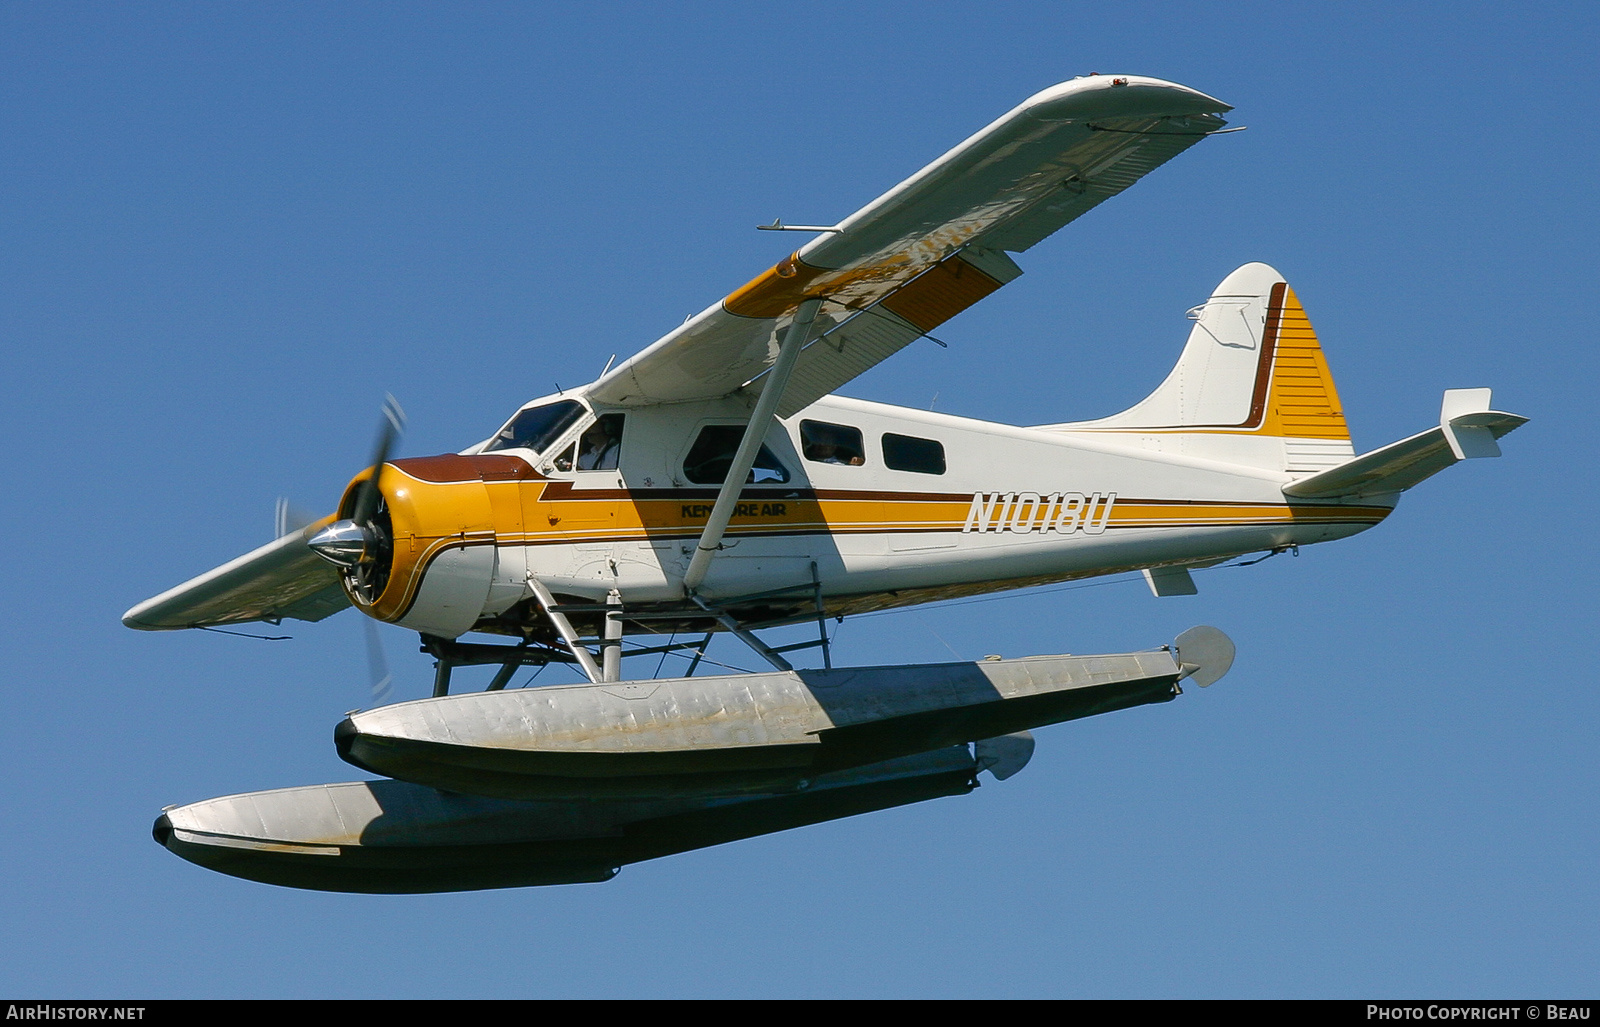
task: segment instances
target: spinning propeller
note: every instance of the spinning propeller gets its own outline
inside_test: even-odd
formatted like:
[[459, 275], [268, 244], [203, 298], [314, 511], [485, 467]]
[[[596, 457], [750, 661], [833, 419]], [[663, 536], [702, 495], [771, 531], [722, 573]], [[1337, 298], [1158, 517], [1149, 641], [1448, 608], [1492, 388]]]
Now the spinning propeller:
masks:
[[[311, 537], [306, 544], [318, 555], [338, 567], [351, 591], [366, 604], [374, 603], [382, 592], [390, 570], [392, 550], [391, 526], [379, 483], [381, 471], [404, 427], [405, 413], [393, 395], [386, 395], [369, 475], [355, 487], [350, 517], [336, 521]], [[374, 699], [381, 700], [387, 696], [392, 680], [375, 621], [364, 617], [368, 662]]]
[[369, 617], [363, 617], [371, 693], [374, 701], [380, 704], [389, 696], [393, 679], [379, 632], [377, 621]]
[[368, 605], [377, 599], [388, 570], [388, 555], [391, 544], [389, 523], [379, 484], [382, 468], [403, 428], [405, 414], [393, 396], [388, 394], [385, 400], [374, 454], [367, 477], [356, 486], [350, 517], [337, 521], [315, 534], [307, 543], [312, 550], [342, 570], [353, 591]]

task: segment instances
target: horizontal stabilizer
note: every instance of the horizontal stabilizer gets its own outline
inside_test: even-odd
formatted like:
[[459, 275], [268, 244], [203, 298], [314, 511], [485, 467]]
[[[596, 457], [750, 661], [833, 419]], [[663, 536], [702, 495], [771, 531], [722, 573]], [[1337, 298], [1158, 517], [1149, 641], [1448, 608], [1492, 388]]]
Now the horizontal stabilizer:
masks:
[[1286, 484], [1282, 491], [1290, 497], [1314, 499], [1345, 498], [1397, 493], [1407, 489], [1462, 459], [1500, 456], [1497, 440], [1527, 422], [1527, 417], [1489, 409], [1491, 394], [1489, 389], [1448, 390], [1444, 396], [1439, 426], [1363, 455], [1315, 475]]
[[287, 619], [319, 621], [350, 605], [339, 581], [337, 569], [306, 546], [307, 539], [334, 519], [330, 516], [288, 533], [262, 547], [134, 606], [121, 618], [127, 627], [145, 630], [164, 630]]

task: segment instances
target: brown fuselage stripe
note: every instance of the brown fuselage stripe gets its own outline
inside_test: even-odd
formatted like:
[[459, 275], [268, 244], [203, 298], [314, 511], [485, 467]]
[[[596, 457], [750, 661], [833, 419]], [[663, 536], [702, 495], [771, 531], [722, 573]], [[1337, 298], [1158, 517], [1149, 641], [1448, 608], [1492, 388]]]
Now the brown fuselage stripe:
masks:
[[433, 456], [396, 459], [388, 463], [419, 480], [434, 484], [446, 484], [485, 481], [530, 481], [547, 480], [523, 458], [511, 455], [481, 454], [466, 456], [455, 454], [443, 454]]
[[1264, 419], [1273, 370], [1273, 359], [1282, 316], [1286, 283], [1280, 281], [1273, 285], [1270, 295], [1250, 410], [1245, 421], [1238, 425], [1229, 427], [1250, 428], [1259, 427]]

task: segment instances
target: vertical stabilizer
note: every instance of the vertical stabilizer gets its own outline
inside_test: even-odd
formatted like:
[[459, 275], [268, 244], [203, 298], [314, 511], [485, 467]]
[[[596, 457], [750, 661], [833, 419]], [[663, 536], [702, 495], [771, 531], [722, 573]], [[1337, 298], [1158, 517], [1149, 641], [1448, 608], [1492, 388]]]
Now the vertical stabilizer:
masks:
[[1276, 270], [1262, 263], [1250, 263], [1229, 274], [1206, 302], [1187, 313], [1195, 323], [1178, 362], [1164, 382], [1147, 398], [1126, 411], [1103, 419], [1047, 426], [1052, 431], [1131, 435], [1143, 447], [1288, 472], [1317, 471], [1340, 464], [1354, 455], [1334, 381], [1313, 328], [1293, 290]]

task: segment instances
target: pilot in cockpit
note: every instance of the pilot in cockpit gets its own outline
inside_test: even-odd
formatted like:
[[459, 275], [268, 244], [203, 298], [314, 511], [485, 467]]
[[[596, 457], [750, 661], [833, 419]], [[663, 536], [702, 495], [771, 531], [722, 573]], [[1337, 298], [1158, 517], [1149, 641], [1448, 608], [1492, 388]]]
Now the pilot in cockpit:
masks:
[[617, 468], [620, 444], [621, 415], [606, 415], [599, 418], [593, 426], [586, 431], [580, 440], [577, 470], [613, 470]]

